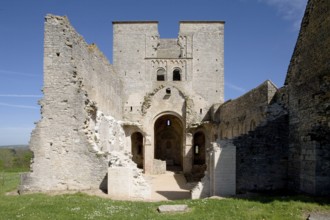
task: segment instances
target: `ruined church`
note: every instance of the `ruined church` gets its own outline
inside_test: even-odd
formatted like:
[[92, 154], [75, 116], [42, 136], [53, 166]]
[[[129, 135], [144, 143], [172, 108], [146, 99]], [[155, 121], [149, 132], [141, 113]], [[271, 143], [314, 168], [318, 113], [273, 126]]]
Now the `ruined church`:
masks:
[[44, 97], [40, 100], [41, 118], [31, 136], [30, 147], [34, 154], [30, 172], [21, 176], [20, 193], [75, 190], [101, 189], [112, 197], [149, 199], [151, 186], [143, 175], [163, 175], [168, 169], [183, 173], [188, 181], [199, 182], [191, 191], [191, 198], [200, 198], [216, 195], [225, 196], [248, 192], [287, 191], [317, 195], [330, 195], [330, 189], [330, 89], [329, 36], [330, 30], [329, 1], [309, 0], [296, 45], [288, 70], [285, 85], [278, 89], [269, 79], [237, 99], [224, 102], [224, 21], [180, 21], [177, 39], [163, 39], [158, 32], [158, 21], [123, 21], [113, 22], [113, 65], [109, 62], [95, 44], [88, 45], [70, 24], [66, 17], [47, 15], [45, 19], [44, 58]]

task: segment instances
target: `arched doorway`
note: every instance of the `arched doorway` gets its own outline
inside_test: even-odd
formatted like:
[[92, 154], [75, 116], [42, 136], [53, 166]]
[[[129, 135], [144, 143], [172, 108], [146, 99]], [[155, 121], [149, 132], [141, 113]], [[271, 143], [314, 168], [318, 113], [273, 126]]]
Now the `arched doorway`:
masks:
[[206, 139], [204, 133], [200, 131], [199, 131], [195, 133], [193, 137], [193, 146], [192, 150], [193, 150], [192, 170], [191, 172], [193, 181], [200, 181], [204, 176], [206, 168], [206, 152], [205, 145]]
[[205, 136], [203, 132], [198, 132], [194, 134], [193, 143], [193, 153], [194, 157], [193, 161], [194, 165], [201, 165], [205, 164], [205, 155], [206, 157], [205, 150]]
[[183, 126], [181, 120], [176, 116], [169, 114], [161, 116], [157, 119], [154, 125], [154, 148], [155, 156], [154, 154], [155, 159], [166, 161], [167, 170], [182, 170], [183, 150], [182, 145], [183, 147]]
[[131, 147], [132, 159], [137, 165], [137, 167], [143, 169], [143, 154], [144, 156], [143, 149], [143, 136], [140, 132], [136, 132], [131, 135]]

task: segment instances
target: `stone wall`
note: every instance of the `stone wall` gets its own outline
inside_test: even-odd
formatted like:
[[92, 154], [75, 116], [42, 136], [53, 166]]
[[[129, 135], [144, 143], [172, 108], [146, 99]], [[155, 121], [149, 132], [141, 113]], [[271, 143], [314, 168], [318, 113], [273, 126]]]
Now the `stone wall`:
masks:
[[260, 192], [265, 191], [271, 191], [286, 190], [288, 174], [287, 175], [288, 146], [288, 119], [287, 112], [277, 103], [275, 103], [269, 107], [268, 114], [266, 121], [247, 134], [234, 138], [233, 142], [236, 147], [236, 175], [237, 193], [242, 193], [250, 191], [256, 191]]
[[208, 109], [214, 103], [224, 103], [224, 27], [224, 21], [180, 21], [179, 41], [185, 50], [183, 56], [186, 55], [187, 58], [192, 58], [192, 72], [188, 72], [192, 75], [188, 77], [192, 79], [192, 90], [199, 95], [209, 103]]
[[[197, 117], [196, 121], [202, 121], [213, 103], [222, 103], [224, 98], [223, 86], [224, 80], [224, 62], [223, 58], [224, 50], [224, 22], [180, 22], [179, 38], [171, 39], [161, 39], [158, 32], [158, 22], [149, 21], [141, 22], [125, 21], [127, 22], [113, 22], [114, 46], [114, 66], [124, 84], [124, 93], [123, 97], [124, 113], [124, 119], [136, 122], [144, 120], [144, 103], [146, 98], [157, 91], [162, 87], [177, 89], [194, 101], [194, 107], [192, 110]], [[163, 112], [168, 110], [158, 105], [158, 109]], [[179, 74], [179, 80], [174, 77], [175, 73]], [[163, 79], [158, 79], [158, 74], [162, 75]]]
[[231, 140], [222, 140], [218, 139], [217, 141], [212, 143], [212, 145], [207, 150], [206, 165], [207, 163], [207, 170], [204, 177], [201, 180], [191, 191], [191, 198], [194, 199], [204, 198], [212, 196], [223, 196], [221, 197], [236, 195], [236, 171], [235, 173], [236, 165], [236, 147]]
[[212, 117], [214, 121], [220, 123], [219, 134], [220, 138], [223, 139], [236, 137], [243, 134], [246, 134], [250, 131], [254, 130], [260, 124], [265, 121], [267, 108], [269, 104], [274, 96], [277, 90], [276, 86], [270, 81], [265, 81], [264, 83], [240, 97], [234, 100], [227, 101], [222, 105], [214, 112]]
[[[108, 162], [106, 152], [113, 150], [123, 151], [125, 146], [123, 142], [125, 135], [123, 130], [116, 119], [121, 118], [121, 83], [109, 63], [95, 45], [87, 45], [79, 34], [72, 27], [66, 17], [47, 15], [45, 23], [44, 54], [44, 98], [40, 101], [42, 118], [38, 123], [31, 136], [30, 147], [34, 154], [34, 160], [31, 166], [31, 172], [23, 177], [20, 192], [33, 191], [62, 190], [78, 190], [94, 188], [106, 189], [106, 176], [108, 169]], [[106, 138], [108, 142], [111, 146], [104, 144]]]
[[289, 122], [290, 126], [289, 165], [289, 188], [298, 191], [319, 195], [330, 195], [330, 189], [330, 116], [329, 106], [330, 100], [330, 41], [329, 37], [330, 29], [330, 2], [326, 0], [309, 0], [301, 26], [301, 28], [294, 52], [290, 63], [285, 84], [287, 85], [289, 96], [289, 109], [290, 113]]
[[233, 143], [236, 147], [236, 193], [243, 193], [249, 191], [260, 191], [285, 190], [287, 186], [288, 130], [287, 88], [277, 89], [275, 85], [269, 81], [265, 81], [264, 83], [235, 100], [229, 101], [220, 106], [213, 114], [213, 120], [219, 123], [219, 135], [221, 139], [233, 139]]

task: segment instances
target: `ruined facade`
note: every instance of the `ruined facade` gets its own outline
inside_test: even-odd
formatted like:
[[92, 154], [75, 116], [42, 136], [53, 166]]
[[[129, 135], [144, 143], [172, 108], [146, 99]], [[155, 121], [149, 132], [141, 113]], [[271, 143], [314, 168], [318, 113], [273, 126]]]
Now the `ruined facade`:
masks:
[[267, 81], [237, 99], [224, 102], [224, 21], [181, 21], [177, 39], [162, 39], [158, 32], [157, 22], [113, 22], [113, 65], [109, 62], [94, 44], [88, 45], [70, 24], [66, 17], [48, 15], [45, 22], [44, 61], [44, 98], [40, 101], [42, 117], [32, 134], [30, 147], [34, 154], [31, 172], [22, 176], [21, 192], [68, 190], [101, 189], [113, 197], [150, 198], [150, 186], [141, 173], [162, 175], [166, 170], [182, 171], [188, 180], [200, 181], [192, 191], [192, 199], [215, 195], [229, 195], [251, 191], [293, 190], [319, 195], [330, 194], [329, 97], [329, 26], [329, 2], [309, 0], [295, 50], [289, 68], [285, 86], [278, 88], [271, 82]]

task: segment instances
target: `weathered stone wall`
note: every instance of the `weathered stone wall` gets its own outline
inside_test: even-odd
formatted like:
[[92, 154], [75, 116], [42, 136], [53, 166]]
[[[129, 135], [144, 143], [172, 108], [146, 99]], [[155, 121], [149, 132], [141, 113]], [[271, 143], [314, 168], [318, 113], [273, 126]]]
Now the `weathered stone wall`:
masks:
[[288, 130], [287, 103], [287, 99], [286, 88], [277, 89], [275, 85], [269, 81], [265, 81], [264, 83], [235, 100], [229, 101], [220, 106], [216, 111], [210, 112], [214, 121], [219, 123], [219, 137], [222, 139], [233, 139], [233, 143], [236, 147], [236, 191], [239, 193], [250, 191], [260, 191], [285, 190], [287, 185]]
[[[103, 151], [118, 150], [124, 150], [120, 138], [124, 139], [124, 132], [119, 123], [112, 117], [121, 118], [121, 83], [108, 62], [102, 54], [94, 45], [90, 46], [86, 44], [82, 38], [72, 27], [66, 17], [47, 15], [45, 25], [44, 52], [44, 98], [40, 101], [42, 118], [31, 135], [30, 147], [34, 154], [34, 160], [31, 168], [32, 172], [23, 177], [21, 192], [30, 191], [65, 190], [77, 190], [95, 188], [101, 188], [106, 189], [106, 176], [108, 169], [107, 155]], [[101, 143], [106, 139], [110, 140], [113, 136], [112, 147]], [[111, 116], [105, 117], [101, 112]]]
[[207, 150], [207, 158], [206, 156], [207, 164], [207, 170], [204, 177], [202, 179], [191, 191], [191, 198], [196, 199], [208, 197], [213, 196], [231, 196], [236, 194], [236, 147], [231, 140], [222, 140], [218, 139], [217, 141], [212, 143], [212, 145]]
[[270, 81], [265, 81], [264, 83], [240, 97], [234, 100], [227, 101], [216, 110], [212, 118], [216, 122], [220, 123], [219, 133], [219, 137], [222, 139], [236, 137], [243, 134], [247, 134], [249, 131], [253, 130], [265, 120], [268, 106], [275, 94], [277, 90], [276, 86]]
[[[139, 121], [144, 120], [144, 102], [148, 95], [162, 87], [175, 87], [183, 93], [189, 95], [189, 99], [194, 101], [194, 108], [190, 110], [197, 114], [195, 121], [200, 121], [204, 119], [213, 103], [222, 103], [224, 98], [223, 86], [224, 78], [224, 63], [223, 59], [224, 41], [224, 22], [180, 22], [180, 29], [178, 39], [161, 39], [158, 32], [158, 22], [134, 22], [129, 21], [125, 22], [113, 22], [114, 46], [114, 66], [124, 84], [124, 120]], [[179, 71], [180, 80], [174, 80], [174, 71]], [[162, 81], [157, 79], [157, 74], [161, 71], [164, 78]], [[161, 111], [167, 111], [161, 104], [158, 108]]]
[[[179, 40], [186, 50], [184, 54], [188, 57], [191, 57], [193, 66], [192, 72], [188, 72], [193, 76], [189, 76], [192, 80], [192, 87], [193, 91], [201, 96], [211, 104], [224, 102], [224, 22], [218, 21], [208, 21], [204, 22], [200, 21], [182, 21], [180, 24]], [[210, 108], [209, 104], [208, 108]]]
[[289, 96], [289, 109], [290, 113], [289, 122], [290, 126], [289, 165], [289, 188], [308, 193], [319, 195], [330, 195], [330, 189], [330, 113], [329, 109], [330, 97], [330, 40], [329, 36], [330, 30], [330, 1], [324, 0], [309, 0], [301, 26], [301, 28], [294, 52], [290, 63], [285, 84], [287, 85]]
[[247, 134], [234, 138], [233, 142], [236, 147], [236, 187], [237, 193], [243, 193], [249, 191], [263, 191], [286, 190], [287, 184], [288, 135], [288, 119], [287, 112], [278, 105], [278, 103], [274, 103], [275, 106], [270, 105], [266, 122], [258, 126]]

